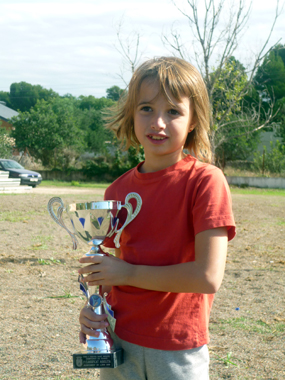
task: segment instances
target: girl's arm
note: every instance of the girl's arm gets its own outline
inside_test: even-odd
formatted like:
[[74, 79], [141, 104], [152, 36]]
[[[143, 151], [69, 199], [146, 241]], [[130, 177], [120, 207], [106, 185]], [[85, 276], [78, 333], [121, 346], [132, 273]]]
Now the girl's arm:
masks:
[[91, 263], [93, 264], [80, 269], [78, 273], [85, 274], [89, 274], [86, 278], [90, 285], [127, 285], [150, 290], [167, 292], [184, 293], [200, 293], [209, 294], [217, 292], [221, 284], [224, 273], [226, 259], [228, 238], [226, 227], [222, 227], [204, 231], [196, 235], [195, 240], [195, 261], [179, 264], [167, 266], [157, 266], [135, 265], [127, 263], [119, 258], [119, 250], [116, 250], [116, 257], [102, 257], [98, 256], [90, 257], [84, 257], [80, 259], [80, 263]]

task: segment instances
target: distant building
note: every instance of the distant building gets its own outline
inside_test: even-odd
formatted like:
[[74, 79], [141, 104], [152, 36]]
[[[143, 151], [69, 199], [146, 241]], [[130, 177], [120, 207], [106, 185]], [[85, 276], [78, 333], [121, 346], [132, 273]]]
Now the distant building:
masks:
[[19, 114], [19, 113], [10, 108], [6, 106], [5, 102], [0, 101], [0, 127], [3, 127], [7, 129], [5, 130], [11, 130], [13, 127], [9, 120], [11, 118], [14, 116], [18, 116]]
[[257, 150], [262, 154], [265, 146], [268, 153], [269, 152], [272, 150], [271, 147], [271, 143], [272, 141], [274, 147], [278, 139], [280, 143], [282, 139], [282, 138], [277, 136], [277, 134], [276, 130], [272, 131], [262, 131], [260, 135], [260, 141], [258, 145]]

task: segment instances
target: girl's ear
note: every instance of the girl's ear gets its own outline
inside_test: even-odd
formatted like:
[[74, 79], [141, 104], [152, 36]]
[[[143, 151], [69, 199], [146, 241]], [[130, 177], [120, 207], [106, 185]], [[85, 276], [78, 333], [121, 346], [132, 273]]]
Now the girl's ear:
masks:
[[189, 133], [193, 131], [195, 128], [197, 124], [197, 119], [196, 114], [194, 114], [190, 121], [189, 129]]
[[196, 125], [196, 123], [194, 123], [190, 125], [189, 128], [189, 133], [193, 131], [195, 129]]

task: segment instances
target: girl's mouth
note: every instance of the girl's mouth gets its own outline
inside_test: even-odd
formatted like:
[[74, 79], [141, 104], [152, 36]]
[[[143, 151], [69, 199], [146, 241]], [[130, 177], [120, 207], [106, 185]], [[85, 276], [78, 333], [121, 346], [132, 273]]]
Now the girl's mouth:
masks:
[[168, 137], [166, 136], [152, 135], [148, 135], [148, 138], [152, 139], [150, 140], [160, 141], [164, 140]]

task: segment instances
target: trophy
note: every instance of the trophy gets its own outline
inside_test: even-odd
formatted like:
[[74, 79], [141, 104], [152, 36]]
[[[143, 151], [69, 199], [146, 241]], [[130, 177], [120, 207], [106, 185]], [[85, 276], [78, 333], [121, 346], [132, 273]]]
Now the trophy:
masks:
[[[91, 202], [64, 204], [61, 198], [57, 197], [51, 198], [48, 203], [48, 211], [53, 220], [66, 230], [72, 239], [73, 245], [73, 249], [77, 249], [78, 242], [77, 237], [89, 245], [90, 249], [86, 256], [101, 255], [108, 255], [102, 251], [100, 246], [104, 241], [106, 237], [111, 237], [114, 235], [114, 241], [116, 248], [120, 248], [120, 237], [124, 228], [135, 218], [141, 209], [142, 201], [138, 193], [130, 193], [126, 196], [124, 205], [119, 201], [112, 200]], [[79, 353], [73, 354], [73, 364], [74, 368], [114, 368], [123, 363], [123, 353], [122, 349], [116, 349], [112, 339], [108, 330], [105, 328], [99, 330], [99, 337], [89, 337], [86, 341], [86, 349]], [[87, 307], [91, 308], [96, 314], [100, 315], [104, 314], [103, 305], [110, 325], [114, 330], [114, 322], [113, 313], [106, 301], [105, 297], [102, 293], [102, 286], [98, 287], [94, 286], [87, 286], [82, 275], [79, 275], [78, 280], [81, 289], [87, 300]], [[124, 208], [127, 210], [127, 216], [122, 226], [119, 226], [118, 212]], [[66, 225], [62, 217], [64, 211], [66, 212], [70, 220], [72, 232]], [[129, 199], [136, 199], [136, 206], [134, 210]], [[55, 213], [53, 208], [54, 204], [59, 204]]]

